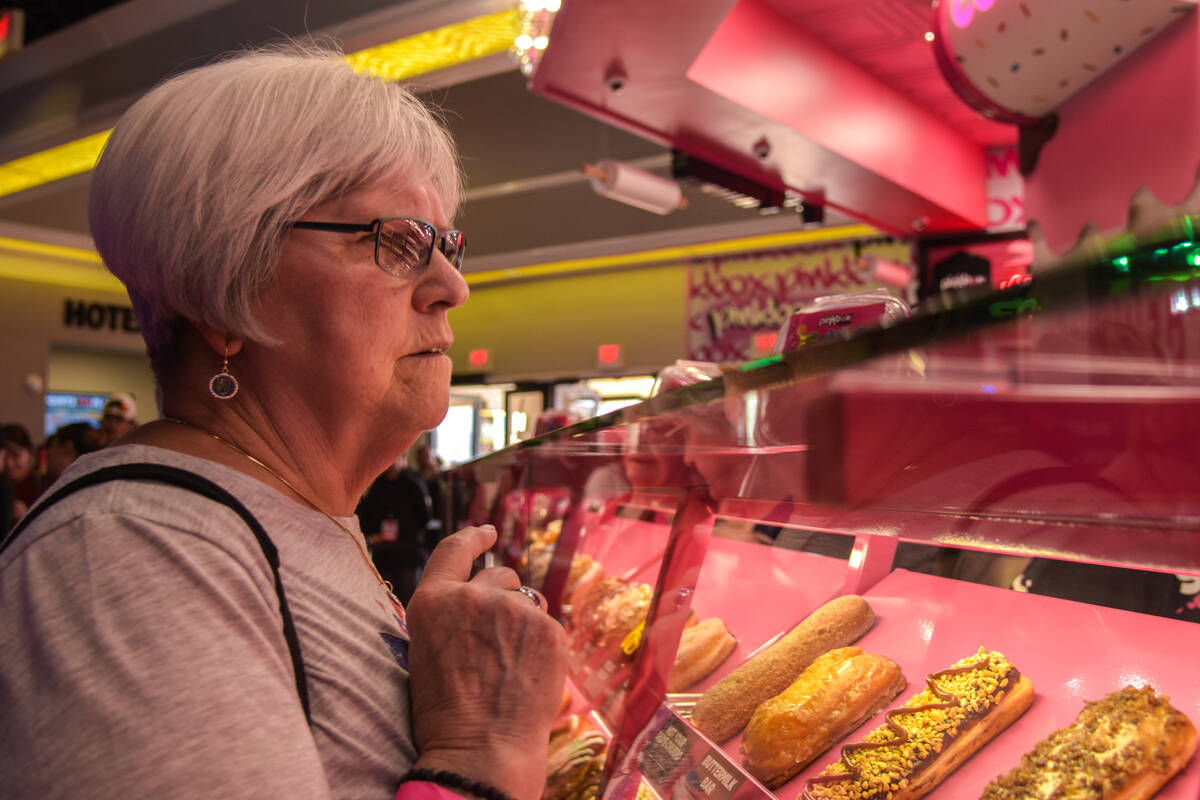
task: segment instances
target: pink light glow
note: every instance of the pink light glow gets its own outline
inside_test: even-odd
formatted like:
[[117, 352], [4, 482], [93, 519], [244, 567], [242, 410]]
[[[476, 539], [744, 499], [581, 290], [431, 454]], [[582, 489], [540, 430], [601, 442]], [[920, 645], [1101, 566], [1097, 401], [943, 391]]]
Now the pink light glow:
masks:
[[970, 25], [975, 15], [976, 11], [985, 12], [992, 8], [996, 0], [951, 0], [949, 14], [956, 27], [964, 29]]

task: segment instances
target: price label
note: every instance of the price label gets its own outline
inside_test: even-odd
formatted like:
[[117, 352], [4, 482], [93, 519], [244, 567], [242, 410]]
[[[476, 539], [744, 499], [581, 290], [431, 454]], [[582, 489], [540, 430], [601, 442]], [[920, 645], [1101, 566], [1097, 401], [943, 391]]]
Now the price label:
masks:
[[671, 716], [653, 736], [639, 755], [638, 760], [639, 767], [647, 780], [665, 794], [669, 796], [669, 787], [673, 779], [688, 762], [696, 738], [688, 726], [678, 719]]
[[705, 739], [672, 712], [648, 739], [637, 756], [638, 768], [642, 775], [663, 797], [696, 800], [732, 800], [744, 786], [750, 794], [742, 793], [746, 798], [765, 795], [725, 753]]
[[744, 776], [721, 751], [710, 747], [686, 778], [690, 796], [705, 798], [709, 800], [730, 800], [745, 780]]

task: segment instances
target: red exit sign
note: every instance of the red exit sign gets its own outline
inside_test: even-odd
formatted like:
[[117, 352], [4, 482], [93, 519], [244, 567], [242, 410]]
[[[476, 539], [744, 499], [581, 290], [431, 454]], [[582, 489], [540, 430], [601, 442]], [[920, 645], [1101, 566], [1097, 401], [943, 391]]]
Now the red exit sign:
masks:
[[624, 365], [624, 356], [623, 347], [619, 344], [600, 344], [597, 349], [597, 366], [604, 368], [609, 368], [620, 367]]
[[484, 348], [473, 349], [468, 352], [468, 362], [471, 367], [475, 369], [481, 369], [490, 366], [491, 359], [489, 350]]

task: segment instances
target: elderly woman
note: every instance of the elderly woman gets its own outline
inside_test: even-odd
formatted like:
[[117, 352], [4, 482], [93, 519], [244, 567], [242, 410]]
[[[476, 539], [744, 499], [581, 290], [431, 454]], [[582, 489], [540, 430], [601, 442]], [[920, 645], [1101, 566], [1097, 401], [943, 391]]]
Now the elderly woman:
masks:
[[142, 97], [119, 122], [94, 173], [90, 206], [91, 229], [106, 264], [128, 286], [161, 392], [163, 418], [74, 463], [0, 553], [0, 764], [0, 797], [367, 798], [457, 796], [535, 800], [541, 792], [550, 724], [561, 697], [565, 663], [562, 631], [508, 569], [470, 570], [496, 537], [491, 528], [469, 528], [447, 538], [434, 552], [406, 613], [373, 568], [353, 509], [369, 482], [447, 412], [452, 335], [446, 315], [469, 295], [459, 270], [466, 238], [452, 226], [461, 181], [451, 140], [423, 106], [401, 87], [354, 73], [337, 55], [288, 49], [245, 54], [177, 76]]

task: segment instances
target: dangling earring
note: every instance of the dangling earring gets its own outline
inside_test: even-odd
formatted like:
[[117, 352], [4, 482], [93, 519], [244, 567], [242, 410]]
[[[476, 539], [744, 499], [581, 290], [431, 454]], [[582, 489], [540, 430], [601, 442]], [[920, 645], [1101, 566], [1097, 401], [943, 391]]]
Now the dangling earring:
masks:
[[228, 370], [228, 347], [226, 349], [221, 370], [210, 379], [208, 386], [211, 396], [221, 400], [229, 400], [237, 394], [240, 388], [237, 380]]

